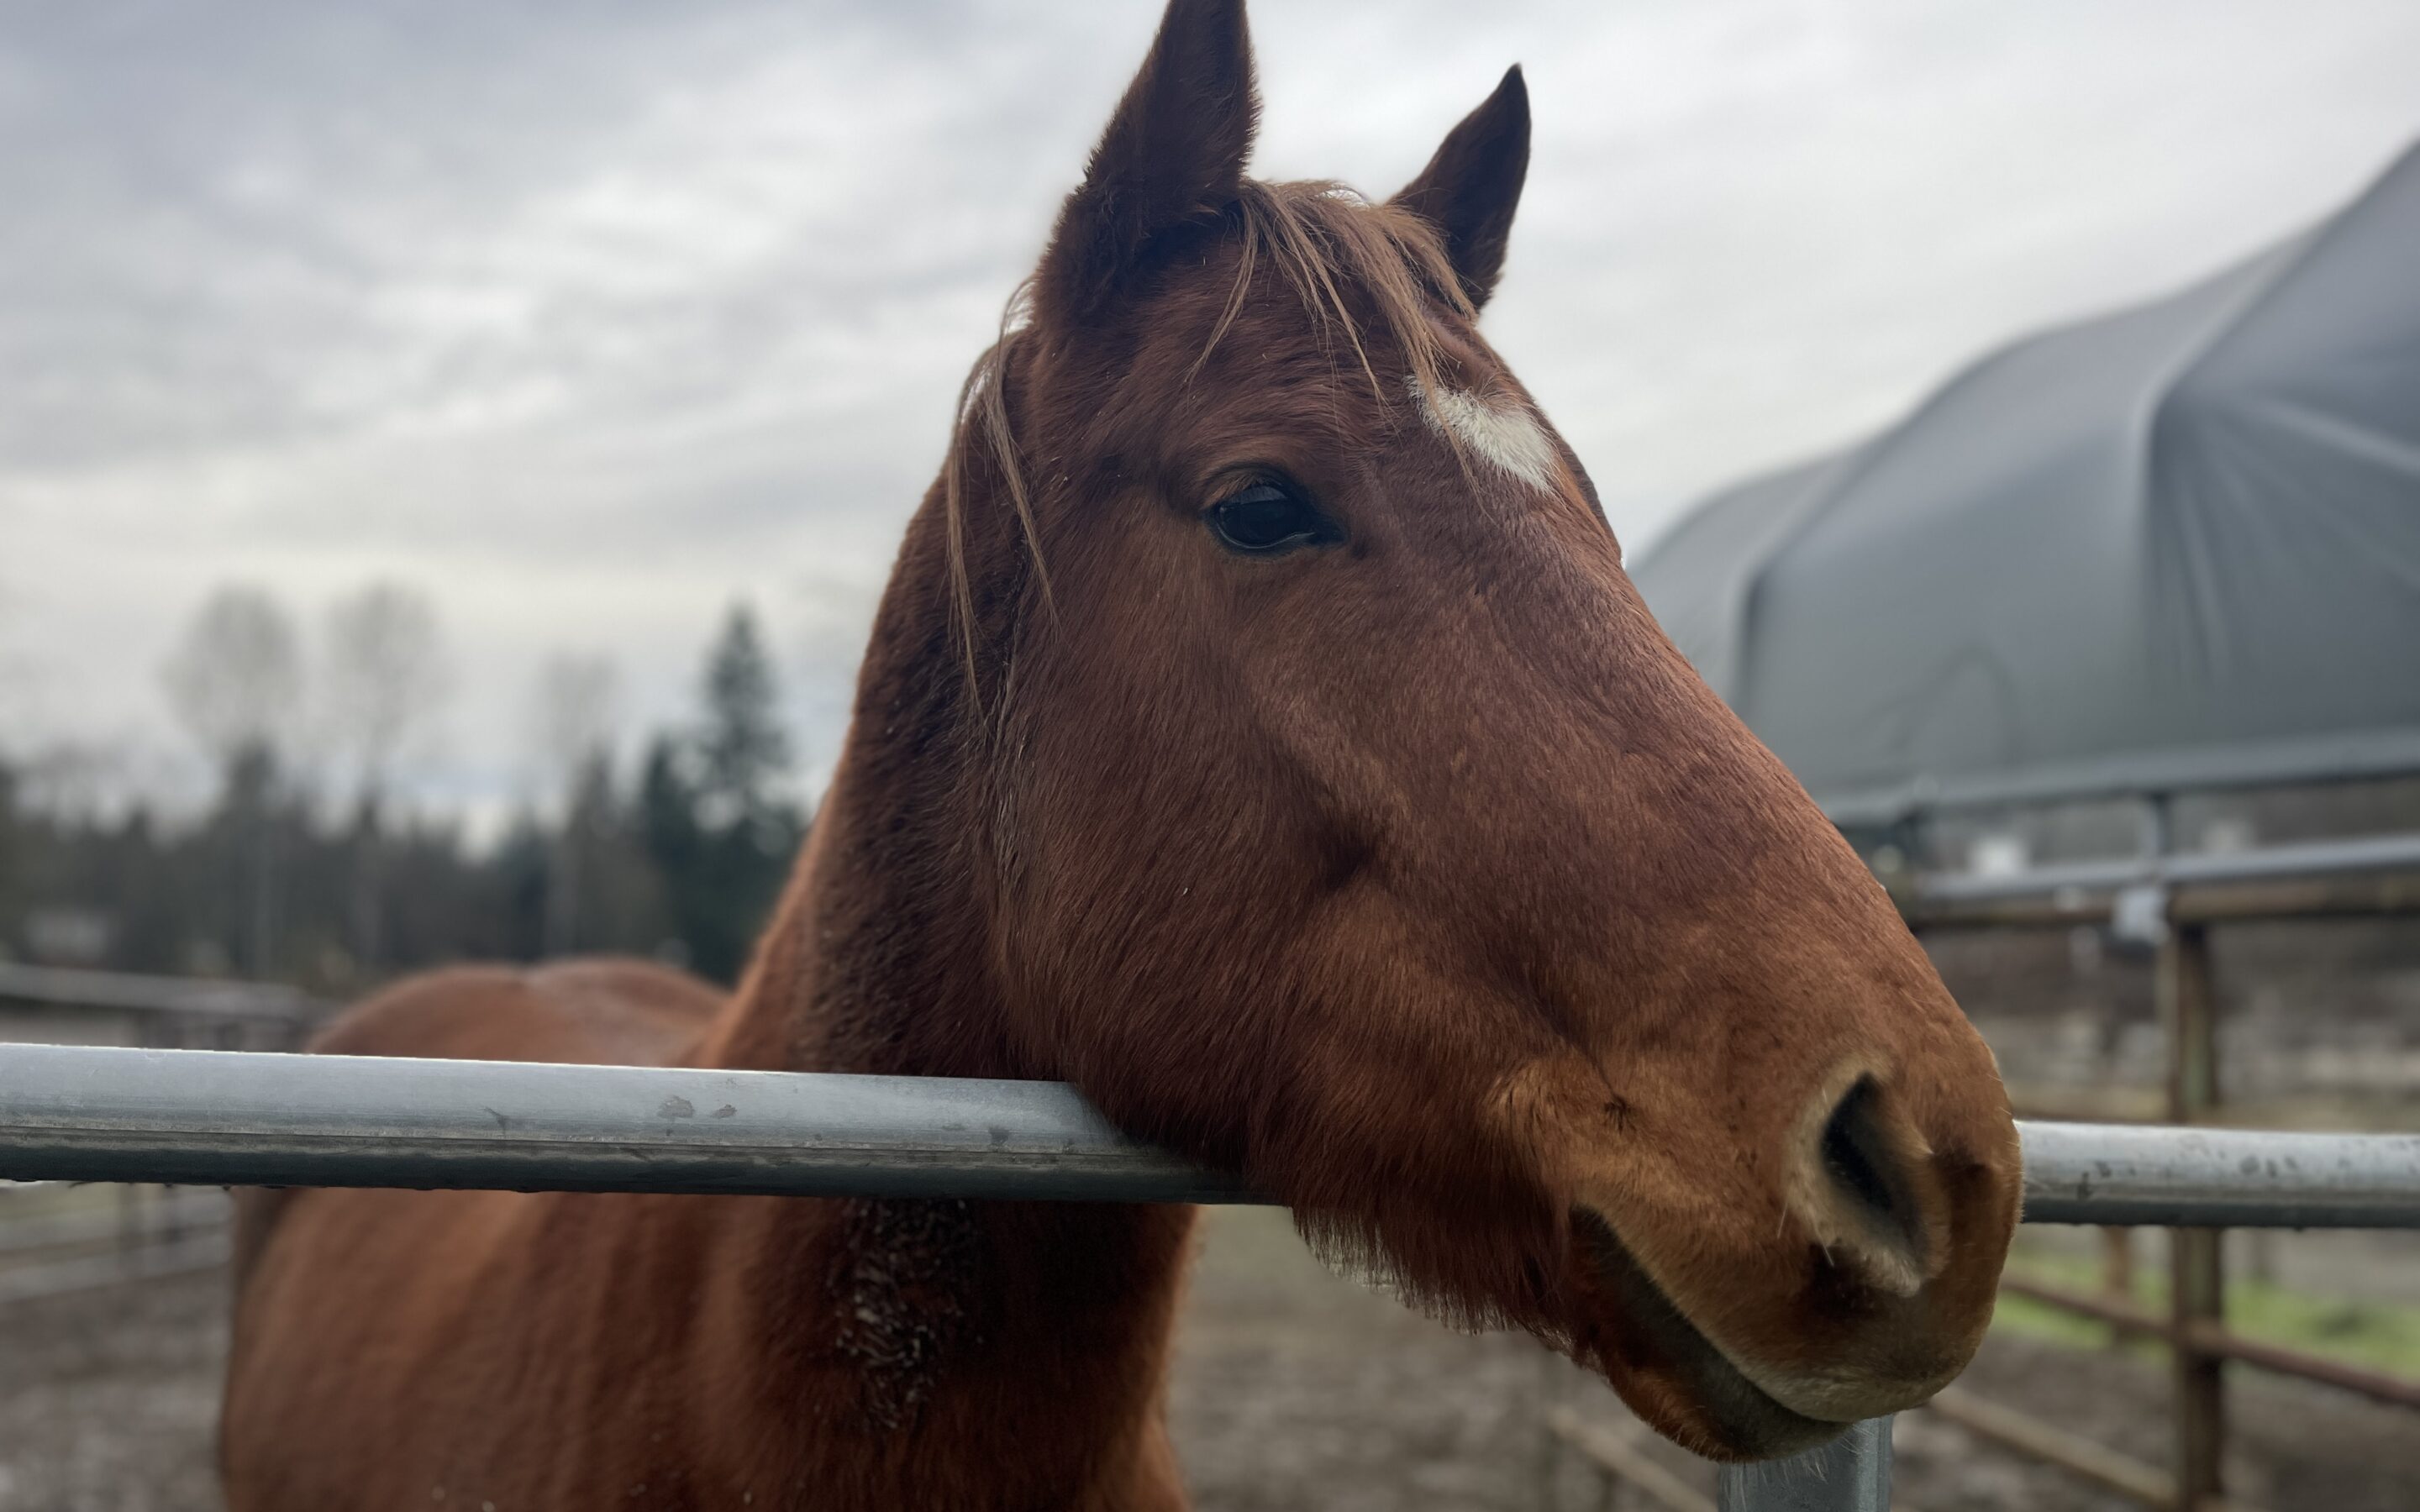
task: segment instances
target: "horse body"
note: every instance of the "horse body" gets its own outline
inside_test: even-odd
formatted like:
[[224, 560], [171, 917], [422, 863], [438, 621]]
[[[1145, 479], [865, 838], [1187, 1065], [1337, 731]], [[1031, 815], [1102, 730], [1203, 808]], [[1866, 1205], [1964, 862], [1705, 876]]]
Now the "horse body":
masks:
[[[814, 1507], [1153, 1509], [1185, 1504], [1158, 1404], [1193, 1213], [1190, 1208], [335, 1189], [244, 1195], [241, 1279], [222, 1436], [225, 1485], [237, 1511], [344, 1507], [646, 1508]], [[923, 881], [944, 866], [958, 807], [936, 793], [923, 762], [880, 749], [863, 719], [764, 951], [736, 995], [642, 962], [576, 962], [527, 971], [469, 968], [418, 978], [352, 1010], [312, 1046], [320, 1053], [990, 1076], [1031, 1075], [985, 1033], [966, 1038], [919, 1010], [964, 1002], [975, 927]], [[909, 703], [958, 675], [913, 637], [893, 661], [879, 632], [865, 680], [870, 694]], [[942, 582], [939, 561], [903, 581]]]
[[[1938, 1390], [1978, 1344], [2017, 1211], [2017, 1139], [1991, 1057], [1854, 853], [1667, 642], [1630, 584], [1585, 471], [1479, 332], [1528, 162], [1528, 99], [1516, 69], [1391, 202], [1244, 177], [1258, 105], [1238, 0], [1174, 0], [1032, 281], [1031, 313], [976, 365], [941, 474], [912, 520], [875, 624], [840, 764], [787, 894], [732, 996], [634, 963], [442, 974], [397, 988], [336, 1026], [321, 1051], [1070, 1080], [1122, 1127], [1255, 1182], [1327, 1251], [1371, 1265], [1449, 1321], [1523, 1328], [1597, 1371], [1660, 1432], [1726, 1458], [1784, 1454]], [[328, 1191], [249, 1196], [222, 1449], [232, 1512], [360, 1507], [1151, 1508], [1184, 1504], [1160, 1407], [1190, 1212], [1118, 1206]]]
[[[1191, 1216], [1190, 1209], [601, 1195], [329, 1190], [247, 1195], [243, 1218], [259, 1255], [243, 1278], [226, 1399], [225, 1481], [232, 1507], [1175, 1507], [1184, 1504], [1156, 1403]], [[701, 984], [638, 963], [583, 963], [522, 974], [489, 970], [441, 972], [363, 1005], [322, 1038], [321, 1052], [697, 1065], [727, 1005]]]

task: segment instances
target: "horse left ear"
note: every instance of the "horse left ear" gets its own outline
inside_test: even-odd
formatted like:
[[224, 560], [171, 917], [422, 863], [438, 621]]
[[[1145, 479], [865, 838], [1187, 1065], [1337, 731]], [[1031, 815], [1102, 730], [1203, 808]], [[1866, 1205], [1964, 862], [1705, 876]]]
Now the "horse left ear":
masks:
[[1494, 93], [1450, 131], [1427, 166], [1390, 201], [1427, 219], [1443, 235], [1447, 256], [1474, 309], [1484, 305], [1501, 274], [1510, 231], [1525, 180], [1529, 152], [1530, 120], [1526, 84], [1519, 65], [1511, 68]]
[[1243, 0], [1171, 0], [1150, 52], [1092, 156], [1084, 181], [1063, 206], [1037, 279], [1037, 300], [1045, 317], [1080, 324], [1147, 264], [1155, 243], [1190, 224], [1208, 224], [1241, 198], [1245, 165], [1256, 130], [1259, 103]]

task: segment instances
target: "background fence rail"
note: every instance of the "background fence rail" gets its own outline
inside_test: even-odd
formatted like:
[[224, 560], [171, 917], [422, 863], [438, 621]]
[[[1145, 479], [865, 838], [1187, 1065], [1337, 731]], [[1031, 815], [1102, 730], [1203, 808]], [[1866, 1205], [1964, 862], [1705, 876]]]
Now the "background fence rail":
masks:
[[331, 1005], [281, 983], [200, 980], [116, 972], [38, 966], [0, 960], [0, 1002], [14, 1002], [53, 1010], [130, 1013], [189, 1020], [262, 1021], [282, 1025], [308, 1026], [332, 1012]]

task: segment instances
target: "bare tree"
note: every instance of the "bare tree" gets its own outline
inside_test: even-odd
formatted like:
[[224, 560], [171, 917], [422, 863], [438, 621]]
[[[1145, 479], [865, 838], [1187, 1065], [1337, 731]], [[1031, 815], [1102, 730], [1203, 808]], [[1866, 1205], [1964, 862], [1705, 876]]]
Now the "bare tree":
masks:
[[548, 658], [538, 671], [532, 734], [535, 749], [552, 796], [566, 797], [580, 772], [597, 755], [609, 749], [615, 734], [620, 676], [611, 658], [600, 655], [558, 654]]
[[532, 735], [547, 795], [557, 810], [558, 820], [547, 872], [545, 947], [549, 954], [565, 954], [576, 949], [582, 863], [595, 816], [587, 797], [604, 793], [615, 730], [620, 678], [611, 659], [598, 656], [555, 655], [543, 665], [538, 673]]
[[436, 609], [426, 593], [403, 583], [375, 581], [338, 602], [329, 611], [322, 659], [321, 715], [331, 743], [352, 764], [356, 797], [373, 806], [387, 796], [398, 761], [452, 691], [453, 680]]
[[227, 585], [215, 590], [197, 611], [162, 670], [163, 683], [176, 717], [225, 773], [250, 756], [276, 756], [290, 730], [303, 682], [300, 640], [290, 616], [271, 595], [256, 586]]
[[[12, 739], [23, 739], [23, 732], [31, 724], [32, 690], [35, 680], [31, 660], [12, 643], [12, 638], [0, 638], [0, 762], [12, 756]], [[17, 616], [16, 595], [5, 581], [0, 581], [0, 629], [7, 629]]]
[[220, 769], [223, 810], [241, 856], [242, 892], [241, 959], [253, 975], [269, 975], [276, 962], [278, 865], [274, 810], [280, 778], [279, 761], [303, 683], [300, 641], [291, 617], [271, 594], [256, 586], [227, 585], [215, 590], [197, 611], [162, 670], [163, 684], [174, 714]]
[[328, 616], [322, 660], [321, 716], [330, 743], [352, 767], [357, 818], [352, 908], [355, 955], [364, 964], [375, 964], [381, 951], [382, 916], [379, 873], [381, 813], [401, 759], [452, 690], [451, 672], [435, 608], [425, 593], [404, 584], [380, 580], [335, 603]]

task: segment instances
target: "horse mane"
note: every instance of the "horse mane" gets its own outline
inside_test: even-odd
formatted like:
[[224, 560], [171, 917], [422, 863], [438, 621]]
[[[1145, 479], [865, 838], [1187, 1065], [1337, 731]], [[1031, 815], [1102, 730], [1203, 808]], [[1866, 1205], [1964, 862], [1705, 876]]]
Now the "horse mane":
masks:
[[[1246, 178], [1238, 200], [1221, 214], [1226, 234], [1240, 244], [1235, 274], [1219, 316], [1186, 376], [1197, 378], [1243, 308], [1263, 263], [1277, 268], [1307, 313], [1332, 362], [1347, 347], [1382, 408], [1397, 397], [1375, 371], [1346, 290], [1359, 290], [1422, 393], [1437, 392], [1441, 350], [1431, 313], [1437, 303], [1467, 321], [1478, 315], [1447, 256], [1441, 235], [1426, 219], [1398, 205], [1370, 201], [1345, 185], [1328, 180], [1266, 182]], [[942, 478], [952, 609], [970, 695], [979, 705], [975, 594], [967, 562], [964, 518], [979, 468], [990, 470], [1007, 494], [1047, 604], [1051, 594], [1032, 499], [1007, 398], [1007, 378], [1017, 346], [1032, 332], [1033, 277], [1016, 286], [1003, 307], [996, 340], [973, 363], [961, 388]], [[1445, 438], [1460, 458], [1463, 444], [1449, 430]]]

